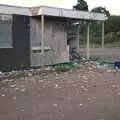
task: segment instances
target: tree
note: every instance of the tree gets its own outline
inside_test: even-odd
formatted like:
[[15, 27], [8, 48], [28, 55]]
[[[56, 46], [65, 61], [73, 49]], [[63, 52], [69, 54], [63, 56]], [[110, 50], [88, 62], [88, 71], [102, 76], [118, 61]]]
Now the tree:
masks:
[[105, 22], [105, 33], [108, 34], [106, 33], [116, 32], [120, 32], [120, 16], [110, 16], [108, 20], [106, 21]]
[[96, 7], [92, 9], [91, 12], [103, 13], [108, 17], [110, 17], [110, 13], [106, 8], [102, 7]]
[[74, 9], [79, 10], [88, 11], [88, 6], [86, 1], [84, 0], [78, 0], [78, 3], [74, 6], [73, 7]]

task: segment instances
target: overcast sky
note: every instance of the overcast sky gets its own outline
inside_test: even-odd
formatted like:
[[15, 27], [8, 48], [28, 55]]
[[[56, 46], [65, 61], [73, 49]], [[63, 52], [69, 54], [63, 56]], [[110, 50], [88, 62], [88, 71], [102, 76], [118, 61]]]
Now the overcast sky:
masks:
[[[27, 6], [34, 6], [45, 5], [58, 7], [67, 8], [73, 8], [71, 7], [77, 3], [77, 0], [0, 0], [0, 4], [7, 4], [12, 5]], [[110, 12], [112, 14], [120, 15], [120, 0], [86, 0], [89, 6], [89, 10], [90, 9], [97, 6], [102, 6], [107, 8]]]

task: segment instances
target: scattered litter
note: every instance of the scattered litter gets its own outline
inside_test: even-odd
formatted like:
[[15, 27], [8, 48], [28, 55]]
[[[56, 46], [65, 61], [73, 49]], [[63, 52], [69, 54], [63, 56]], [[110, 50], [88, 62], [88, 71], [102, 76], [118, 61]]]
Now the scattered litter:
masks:
[[83, 86], [79, 86], [83, 89], [85, 87]]
[[88, 101], [90, 101], [92, 99], [88, 97]]
[[22, 109], [20, 110], [23, 112], [26, 110]]
[[28, 73], [28, 76], [32, 76], [33, 74], [32, 73]]
[[85, 91], [88, 91], [88, 89], [86, 88], [82, 89]]
[[15, 83], [14, 85], [11, 85], [12, 88], [16, 87]]
[[48, 67], [43, 70], [47, 71], [50, 71], [51, 69], [51, 67]]
[[52, 104], [53, 107], [58, 107], [58, 104]]
[[107, 73], [111, 73], [113, 71], [111, 70], [107, 70]]
[[120, 61], [115, 61], [114, 66], [115, 68], [120, 69]]
[[16, 100], [16, 97], [14, 97], [11, 99]]
[[19, 90], [19, 88], [15, 88], [15, 90]]
[[59, 85], [58, 84], [55, 84], [54, 88], [57, 88], [55, 89], [59, 88]]
[[80, 102], [79, 106], [83, 106], [82, 102], [81, 104]]
[[5, 97], [5, 94], [3, 94], [0, 96]]
[[119, 96], [120, 96], [120, 92], [116, 94], [118, 95]]
[[42, 83], [43, 81], [44, 80], [39, 80], [39, 83]]
[[19, 91], [24, 92], [26, 91], [26, 88], [24, 88]]
[[112, 88], [116, 88], [116, 85], [112, 85]]

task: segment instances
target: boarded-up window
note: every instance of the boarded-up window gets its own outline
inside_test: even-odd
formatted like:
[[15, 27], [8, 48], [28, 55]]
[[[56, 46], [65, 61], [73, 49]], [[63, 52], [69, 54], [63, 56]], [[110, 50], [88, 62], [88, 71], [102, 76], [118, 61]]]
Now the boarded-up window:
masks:
[[12, 44], [12, 16], [10, 15], [4, 15], [0, 14], [0, 48], [12, 48], [13, 47]]

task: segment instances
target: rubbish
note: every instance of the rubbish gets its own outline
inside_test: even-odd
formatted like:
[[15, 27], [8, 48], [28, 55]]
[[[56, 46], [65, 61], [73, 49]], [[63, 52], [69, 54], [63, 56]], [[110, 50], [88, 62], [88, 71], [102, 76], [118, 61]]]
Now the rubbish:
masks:
[[85, 91], [88, 91], [88, 89], [86, 88], [82, 89]]
[[88, 97], [88, 101], [90, 101], [92, 99]]
[[26, 110], [22, 109], [20, 110], [23, 112]]
[[5, 94], [3, 94], [0, 96], [5, 97]]
[[82, 59], [82, 58], [79, 51], [77, 51], [77, 48], [72, 48], [71, 50], [70, 48], [69, 56], [70, 54], [70, 59], [73, 60], [78, 59]]
[[116, 85], [112, 85], [112, 88], [116, 88]]
[[82, 90], [84, 87], [85, 86], [81, 86]]
[[26, 91], [26, 88], [24, 88], [19, 91], [24, 92]]
[[38, 80], [40, 84], [41, 82], [42, 84], [43, 80]]
[[56, 65], [55, 70], [58, 72], [66, 72], [74, 68], [75, 67], [74, 62], [65, 62], [67, 63], [63, 63]]
[[53, 107], [58, 107], [58, 104], [52, 104]]
[[114, 67], [120, 69], [120, 61], [117, 61], [114, 63]]
[[55, 89], [59, 88], [58, 84], [55, 84], [54, 88], [57, 88]]
[[15, 88], [15, 90], [19, 90], [19, 88]]
[[107, 73], [111, 73], [113, 71], [111, 70], [107, 70]]
[[118, 95], [119, 96], [120, 96], [120, 92], [116, 94]]
[[88, 77], [84, 75], [84, 76], [81, 77], [85, 80], [88, 80]]
[[14, 97], [11, 99], [16, 100], [16, 97]]
[[83, 106], [82, 102], [81, 104], [80, 102], [79, 106]]
[[12, 88], [16, 87], [15, 83], [14, 85], [11, 85]]

